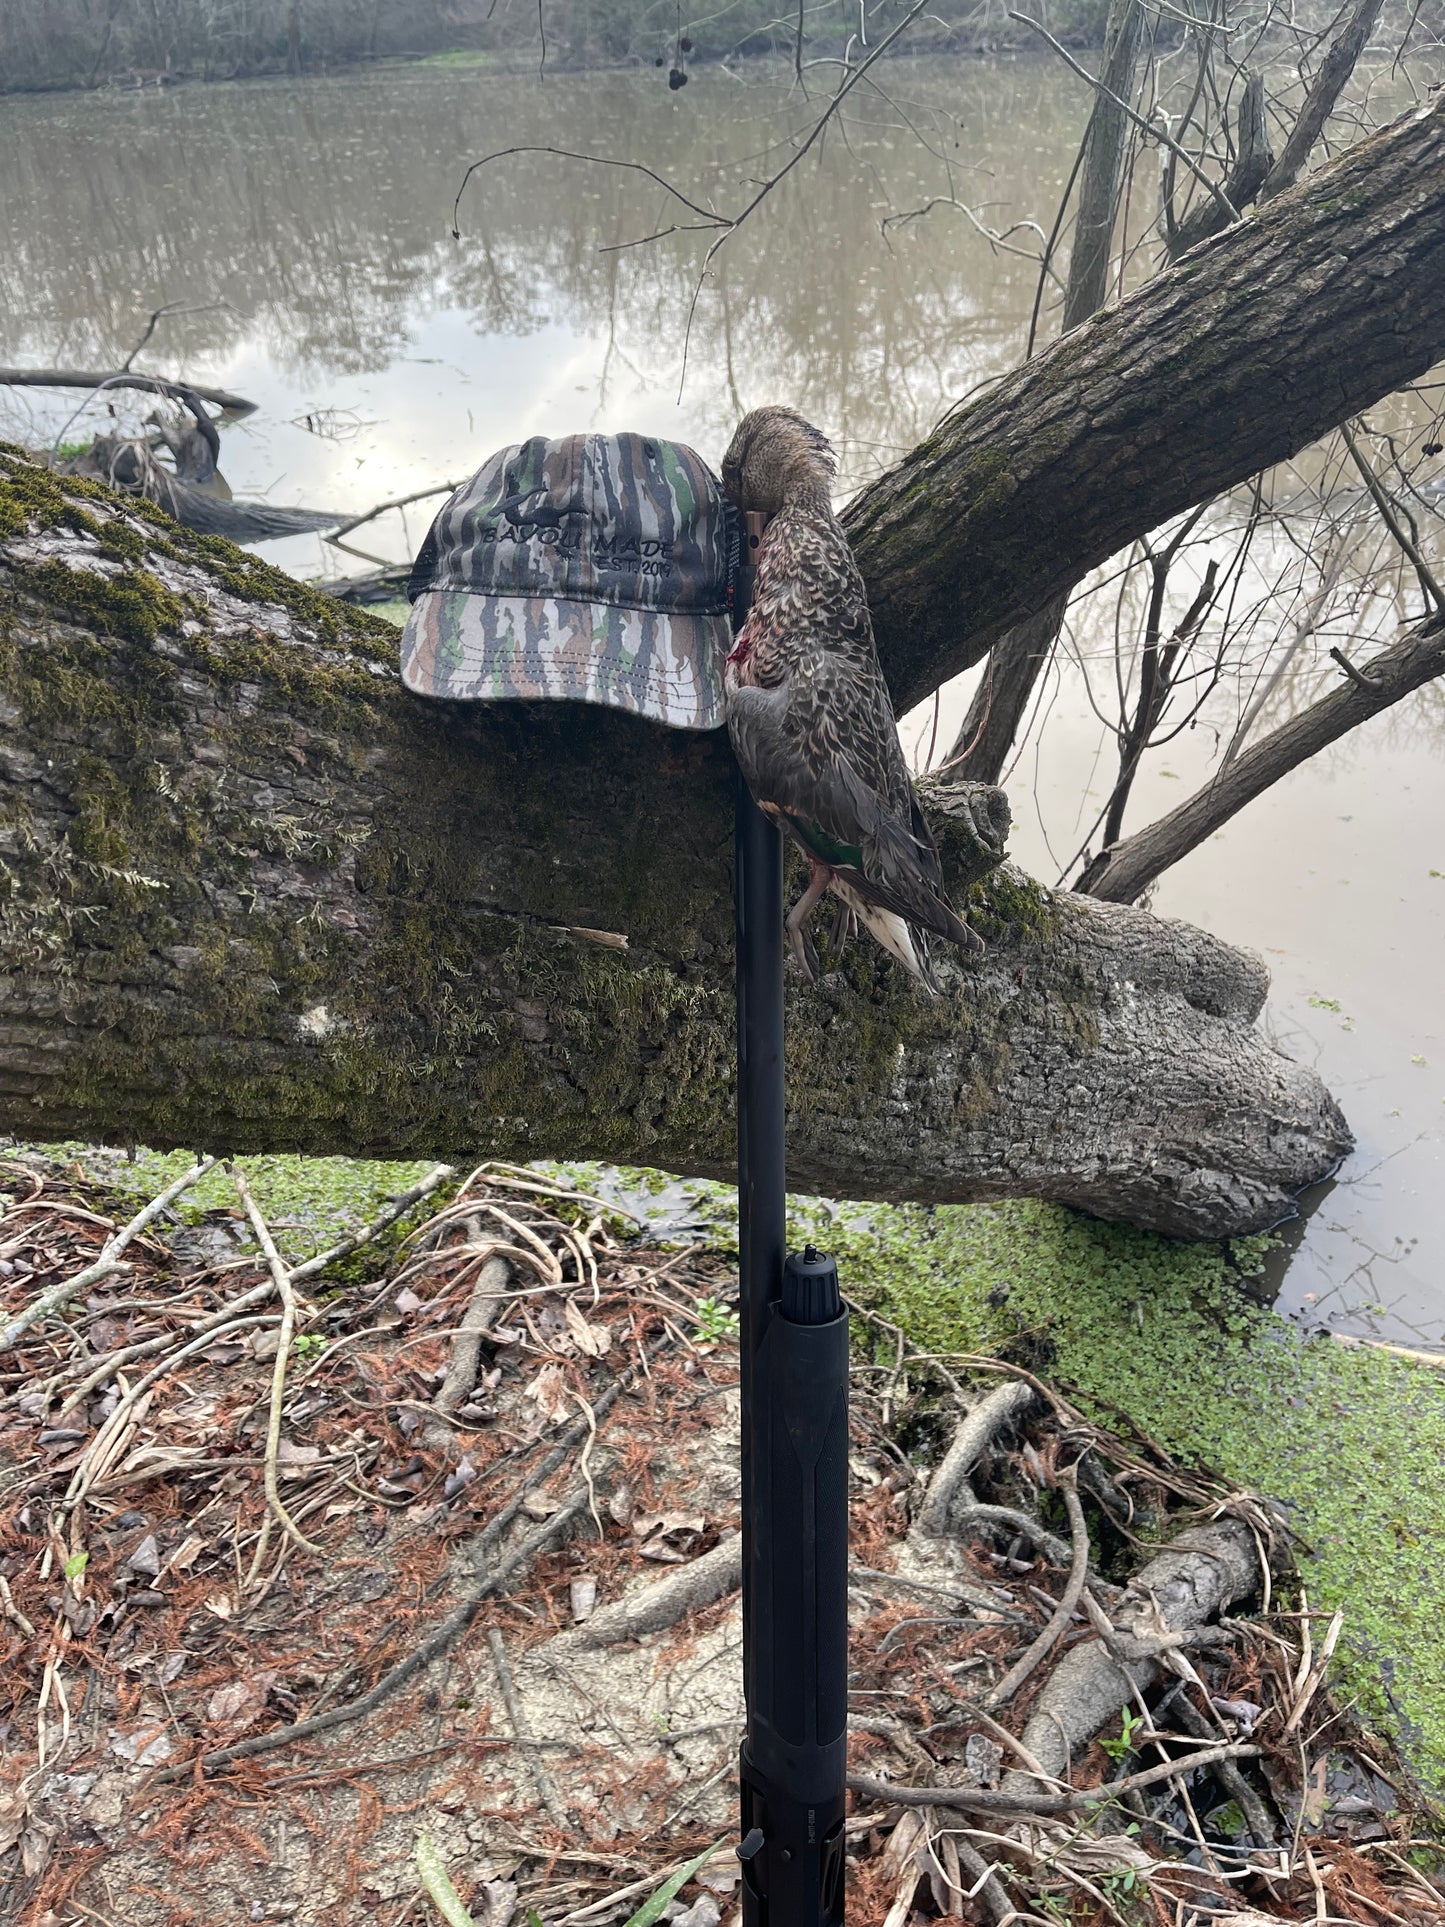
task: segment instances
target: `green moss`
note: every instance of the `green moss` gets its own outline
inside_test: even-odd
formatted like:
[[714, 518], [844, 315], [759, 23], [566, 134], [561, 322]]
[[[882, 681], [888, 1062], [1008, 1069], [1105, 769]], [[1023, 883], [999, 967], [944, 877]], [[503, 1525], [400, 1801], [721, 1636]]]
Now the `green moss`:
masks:
[[12, 571], [19, 587], [56, 610], [62, 610], [86, 626], [129, 642], [150, 643], [164, 629], [177, 629], [187, 613], [184, 606], [151, 572], [133, 568], [122, 575], [111, 575], [88, 569], [73, 569], [57, 559], [37, 564], [11, 563]]
[[1001, 937], [1036, 944], [1048, 943], [1056, 936], [1060, 922], [1050, 892], [1022, 871], [1012, 866], [997, 869], [971, 886], [968, 899], [969, 922], [988, 940]]
[[[430, 1163], [260, 1155], [242, 1161], [247, 1183], [284, 1256], [298, 1262], [350, 1235], [380, 1214], [390, 1199], [416, 1184], [432, 1167]], [[194, 1159], [189, 1152], [160, 1153], [142, 1149], [133, 1153], [76, 1143], [19, 1146], [17, 1154], [81, 1172], [138, 1205], [155, 1196], [189, 1168]], [[227, 1169], [218, 1165], [177, 1201], [176, 1210], [186, 1222], [199, 1222], [212, 1213], [237, 1208], [237, 1192]], [[375, 1261], [368, 1259], [364, 1275], [374, 1275]], [[425, 1201], [418, 1211], [436, 1208]]]

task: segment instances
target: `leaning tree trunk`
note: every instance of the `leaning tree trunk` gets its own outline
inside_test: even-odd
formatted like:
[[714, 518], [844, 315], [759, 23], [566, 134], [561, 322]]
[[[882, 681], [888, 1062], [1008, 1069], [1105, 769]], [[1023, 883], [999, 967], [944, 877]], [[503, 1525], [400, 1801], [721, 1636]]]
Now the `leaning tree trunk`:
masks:
[[[0, 1128], [28, 1138], [85, 1137], [221, 1150], [600, 1157], [727, 1175], [734, 1147], [731, 765], [726, 743], [579, 706], [452, 706], [411, 699], [398, 685], [394, 630], [136, 502], [0, 454]], [[948, 1200], [1038, 1194], [1186, 1236], [1228, 1235], [1268, 1224], [1347, 1147], [1341, 1116], [1314, 1073], [1280, 1055], [1254, 1025], [1268, 983], [1263, 966], [1202, 933], [1131, 908], [1052, 895], [1000, 861], [1007, 812], [1000, 792], [977, 785], [933, 799], [954, 895], [990, 944], [986, 957], [949, 968], [947, 995], [930, 1001], [866, 940], [818, 987], [789, 988], [790, 1182], [835, 1194]]]
[[1419, 375], [1445, 354], [1445, 303], [1433, 295], [1445, 282], [1445, 93], [1167, 268], [1119, 305], [1062, 338], [945, 422], [898, 466], [855, 498], [844, 518], [869, 590], [882, 658], [899, 712], [981, 658], [1001, 633], [1073, 587], [1092, 568], [1171, 517], [1278, 463]]

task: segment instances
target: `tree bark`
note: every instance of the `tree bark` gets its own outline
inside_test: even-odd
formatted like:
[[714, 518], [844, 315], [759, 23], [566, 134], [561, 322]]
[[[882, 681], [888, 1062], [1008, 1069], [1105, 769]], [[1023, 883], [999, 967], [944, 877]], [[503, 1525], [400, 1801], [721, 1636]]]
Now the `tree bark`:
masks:
[[1122, 303], [1057, 342], [944, 423], [899, 466], [856, 497], [843, 518], [868, 586], [883, 662], [900, 712], [985, 654], [999, 634], [1074, 586], [1088, 570], [1172, 516], [1298, 452], [1314, 439], [1423, 373], [1445, 353], [1445, 305], [1421, 294], [1445, 282], [1445, 101], [1445, 95], [1369, 139], [1163, 272]]
[[[1121, 173], [1128, 122], [1120, 102], [1131, 99], [1145, 18], [1140, 0], [1112, 0], [1106, 26], [1102, 89], [1097, 95], [1086, 134], [1080, 193], [1063, 308], [1062, 331], [1066, 335], [1104, 306], [1112, 241], [1120, 197]], [[959, 778], [998, 782], [1042, 669], [1052, 655], [1068, 606], [1065, 594], [1005, 632], [993, 647], [986, 679], [974, 697], [950, 756]]]
[[1079, 889], [1100, 901], [1133, 902], [1156, 880], [1258, 795], [1333, 742], [1429, 682], [1445, 675], [1445, 617], [1438, 617], [1415, 628], [1361, 668], [1346, 668], [1347, 683], [1306, 709], [1222, 769], [1210, 783], [1148, 828], [1102, 852], [1080, 882]]
[[[147, 505], [23, 462], [0, 455], [0, 1128], [33, 1137], [369, 1155], [597, 1156], [726, 1177], [734, 1163], [731, 762], [723, 735], [687, 736], [589, 706], [427, 704], [400, 689], [392, 627], [313, 593], [226, 544], [188, 534]], [[1270, 1223], [1348, 1147], [1343, 1119], [1314, 1072], [1281, 1056], [1254, 1025], [1268, 982], [1263, 965], [1186, 926], [1044, 890], [1000, 861], [1007, 811], [998, 791], [972, 786], [932, 798], [951, 890], [990, 946], [982, 961], [945, 964], [949, 994], [928, 1000], [873, 945], [859, 941], [820, 986], [789, 984], [790, 1183], [802, 1191], [944, 1200], [1037, 1194], [1188, 1237], [1230, 1235]]]
[[1358, 0], [1354, 12], [1332, 41], [1309, 89], [1285, 146], [1260, 188], [1260, 198], [1267, 202], [1291, 187], [1302, 170], [1362, 52], [1382, 8], [1383, 0]]

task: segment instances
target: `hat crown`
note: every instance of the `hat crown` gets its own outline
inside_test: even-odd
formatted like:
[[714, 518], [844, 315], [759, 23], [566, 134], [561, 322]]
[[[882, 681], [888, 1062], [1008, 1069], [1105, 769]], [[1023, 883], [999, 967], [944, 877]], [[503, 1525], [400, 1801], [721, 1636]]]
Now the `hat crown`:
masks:
[[727, 606], [728, 566], [727, 510], [717, 482], [700, 458], [683, 445], [634, 433], [614, 435], [580, 434], [551, 440], [538, 436], [495, 453], [452, 497], [437, 517], [408, 587], [412, 598], [430, 589], [490, 595], [557, 597], [675, 613], [723, 613]]

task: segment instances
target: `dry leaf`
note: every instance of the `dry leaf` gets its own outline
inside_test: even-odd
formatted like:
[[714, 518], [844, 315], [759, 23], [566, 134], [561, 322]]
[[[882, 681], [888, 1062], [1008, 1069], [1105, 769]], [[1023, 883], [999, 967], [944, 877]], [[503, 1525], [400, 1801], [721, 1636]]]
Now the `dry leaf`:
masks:
[[124, 1563], [130, 1570], [152, 1578], [159, 1577], [162, 1567], [155, 1534], [147, 1534], [129, 1555]]
[[611, 1334], [604, 1326], [590, 1323], [579, 1310], [573, 1300], [567, 1299], [565, 1306], [565, 1317], [570, 1334], [579, 1352], [589, 1357], [599, 1358], [607, 1353], [611, 1345]]
[[250, 1725], [264, 1709], [267, 1694], [279, 1676], [278, 1669], [260, 1669], [253, 1673], [237, 1679], [217, 1689], [208, 1700], [205, 1718], [208, 1724], [241, 1728]]
[[572, 1406], [568, 1393], [565, 1378], [559, 1365], [549, 1364], [542, 1367], [537, 1376], [526, 1389], [523, 1396], [534, 1403], [542, 1417], [552, 1424], [560, 1423], [572, 1415]]
[[700, 1534], [706, 1527], [705, 1515], [692, 1515], [670, 1512], [655, 1514], [637, 1513], [632, 1522], [635, 1536], [641, 1540], [653, 1537], [668, 1538]]
[[233, 1600], [224, 1592], [217, 1592], [207, 1597], [204, 1603], [207, 1610], [222, 1620], [227, 1620], [232, 1616], [234, 1609]]
[[4, 1853], [19, 1840], [25, 1828], [28, 1805], [27, 1795], [17, 1788], [0, 1794], [0, 1854]]
[[33, 1818], [27, 1825], [20, 1839], [20, 1855], [22, 1871], [27, 1878], [35, 1878], [45, 1869], [50, 1857], [50, 1851], [55, 1832], [54, 1827], [43, 1827]]
[[167, 1569], [182, 1572], [189, 1571], [204, 1548], [205, 1542], [201, 1535], [191, 1534], [180, 1545], [167, 1562]]

